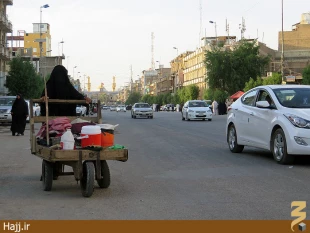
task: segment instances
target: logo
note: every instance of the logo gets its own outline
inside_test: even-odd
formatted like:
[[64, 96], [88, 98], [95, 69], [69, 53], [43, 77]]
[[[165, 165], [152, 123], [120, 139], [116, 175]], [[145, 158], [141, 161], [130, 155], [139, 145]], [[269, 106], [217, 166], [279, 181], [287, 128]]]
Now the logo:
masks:
[[306, 207], [306, 201], [293, 201], [291, 204], [291, 208], [296, 207], [291, 212], [291, 217], [297, 217], [296, 219], [292, 221], [291, 225], [291, 229], [294, 233], [294, 229], [293, 229], [295, 225], [299, 224], [298, 227], [300, 231], [305, 231], [306, 229], [306, 224], [301, 222], [306, 219], [306, 213], [307, 212], [303, 211]]

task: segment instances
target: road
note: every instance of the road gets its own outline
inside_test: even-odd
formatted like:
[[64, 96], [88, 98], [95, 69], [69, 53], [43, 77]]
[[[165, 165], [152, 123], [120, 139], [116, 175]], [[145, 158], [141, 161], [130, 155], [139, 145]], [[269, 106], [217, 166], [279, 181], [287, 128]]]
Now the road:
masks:
[[[72, 176], [62, 177], [53, 183], [53, 188], [51, 192], [42, 192], [40, 180], [41, 166], [41, 160], [30, 153], [29, 130], [25, 131], [25, 136], [12, 137], [8, 126], [0, 126], [0, 144], [1, 148], [0, 157], [2, 161], [0, 165], [0, 219], [115, 219], [119, 220], [136, 219], [142, 220], [149, 219], [275, 219], [291, 219], [291, 202], [297, 200], [310, 201], [310, 164], [309, 159], [299, 159], [297, 163], [292, 166], [279, 165], [274, 162], [270, 152], [252, 148], [246, 148], [242, 154], [232, 154], [227, 147], [225, 132], [226, 116], [215, 116], [212, 122], [192, 121], [181, 121], [180, 112], [165, 112], [155, 113], [154, 119], [132, 119], [129, 112], [122, 113], [103, 111], [104, 123], [119, 124], [115, 133], [115, 143], [125, 145], [129, 150], [129, 159], [126, 163], [114, 161], [109, 162], [111, 174], [111, 186], [105, 190], [99, 189], [96, 185], [96, 190], [91, 198], [83, 198], [78, 185]], [[310, 213], [309, 206], [306, 212]]]

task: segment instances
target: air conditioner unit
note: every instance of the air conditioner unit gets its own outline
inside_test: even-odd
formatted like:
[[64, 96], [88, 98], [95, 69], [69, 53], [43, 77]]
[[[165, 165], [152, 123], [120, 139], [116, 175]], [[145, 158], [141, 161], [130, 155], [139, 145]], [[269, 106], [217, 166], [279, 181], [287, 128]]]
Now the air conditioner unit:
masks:
[[272, 76], [272, 72], [267, 72], [267, 77], [271, 77]]

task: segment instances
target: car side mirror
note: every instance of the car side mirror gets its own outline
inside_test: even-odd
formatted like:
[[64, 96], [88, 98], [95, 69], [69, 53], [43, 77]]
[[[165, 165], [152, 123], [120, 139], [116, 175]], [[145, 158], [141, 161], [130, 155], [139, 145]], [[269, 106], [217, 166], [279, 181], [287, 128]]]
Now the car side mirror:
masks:
[[270, 105], [268, 101], [258, 101], [257, 103], [256, 101], [256, 106], [259, 108], [270, 108]]

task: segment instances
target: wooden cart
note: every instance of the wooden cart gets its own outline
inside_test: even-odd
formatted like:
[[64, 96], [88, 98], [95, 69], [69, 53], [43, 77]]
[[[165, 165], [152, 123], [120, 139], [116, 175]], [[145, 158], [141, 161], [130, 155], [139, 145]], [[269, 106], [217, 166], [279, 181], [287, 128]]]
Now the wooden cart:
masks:
[[[93, 194], [94, 188], [94, 181], [96, 180], [100, 188], [108, 188], [110, 184], [110, 173], [107, 160], [113, 160], [125, 162], [128, 160], [128, 149], [113, 150], [105, 147], [102, 151], [94, 151], [81, 149], [71, 150], [60, 150], [53, 147], [39, 145], [37, 142], [35, 129], [34, 127], [34, 123], [41, 123], [46, 122], [46, 116], [34, 116], [33, 111], [33, 104], [42, 102], [42, 99], [32, 99], [30, 102], [30, 131], [31, 153], [43, 159], [42, 164], [42, 176], [41, 178], [44, 191], [51, 191], [53, 180], [57, 180], [59, 176], [74, 175], [76, 181], [80, 181], [81, 192], [84, 197], [89, 197]], [[97, 123], [102, 123], [100, 101], [98, 101], [97, 106], [98, 111], [97, 116], [91, 117], [80, 117], [79, 118]], [[55, 103], [64, 103], [85, 104], [85, 101], [73, 100], [48, 100], [49, 105]], [[69, 166], [73, 168], [73, 172], [64, 172], [64, 166]], [[78, 117], [68, 117], [69, 119], [74, 120]], [[48, 117], [49, 121], [57, 117]]]

